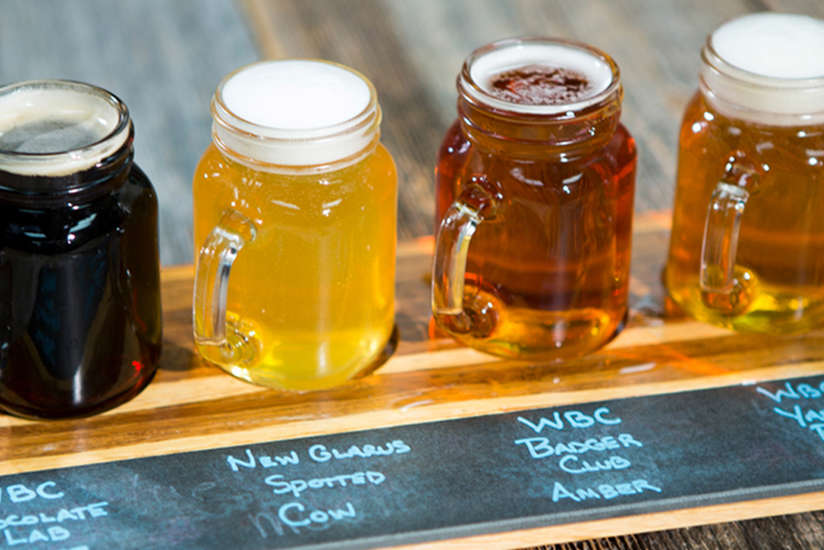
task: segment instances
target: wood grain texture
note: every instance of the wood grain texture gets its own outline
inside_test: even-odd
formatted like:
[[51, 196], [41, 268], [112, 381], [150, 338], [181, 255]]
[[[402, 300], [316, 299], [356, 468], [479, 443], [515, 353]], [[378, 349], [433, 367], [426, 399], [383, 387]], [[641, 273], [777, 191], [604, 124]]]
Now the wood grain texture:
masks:
[[[667, 242], [668, 214], [656, 213], [636, 218], [634, 240], [638, 252], [633, 259], [631, 286], [630, 325], [604, 349], [580, 359], [563, 363], [527, 363], [497, 359], [462, 347], [434, 332], [429, 325], [428, 280], [432, 239], [424, 238], [399, 245], [397, 283], [399, 343], [395, 355], [375, 372], [337, 389], [313, 393], [282, 393], [243, 383], [204, 363], [193, 353], [191, 333], [192, 267], [166, 268], [163, 273], [164, 351], [157, 377], [137, 398], [100, 416], [70, 421], [36, 422], [0, 415], [0, 475], [28, 471], [372, 428], [633, 396], [721, 386], [772, 378], [820, 374], [824, 369], [824, 332], [797, 338], [766, 337], [738, 334], [683, 318], [666, 303], [658, 277]], [[748, 539], [750, 532], [771, 533], [766, 540], [782, 541], [786, 548], [817, 548], [811, 541], [822, 540], [821, 512], [637, 535], [644, 531], [824, 508], [821, 494], [638, 517], [527, 531], [459, 541], [462, 548], [517, 546], [611, 535], [617, 538], [567, 543], [556, 548], [765, 548]], [[723, 536], [731, 543], [712, 546]]]
[[[610, 534], [630, 534], [625, 540], [633, 542], [631, 547], [617, 544], [621, 539], [607, 539], [603, 541], [581, 542], [569, 544], [562, 543], [551, 548], [562, 549], [570, 548], [583, 549], [618, 549], [643, 548], [655, 549], [667, 547], [653, 543], [646, 547], [642, 541], [648, 534], [635, 535], [638, 531], [657, 531], [678, 526], [703, 524], [710, 517], [717, 522], [746, 518], [756, 518], [771, 510], [780, 509], [790, 512], [802, 511], [817, 507], [824, 499], [824, 492], [806, 494], [800, 498], [789, 498], [785, 497], [680, 510], [662, 513], [646, 514], [631, 518], [617, 518], [579, 523], [572, 525], [562, 525], [521, 531], [516, 534], [504, 533], [431, 543], [398, 547], [397, 550], [412, 550], [416, 549], [437, 550], [441, 549], [460, 550], [473, 550], [479, 548], [500, 548], [511, 546], [513, 539], [520, 543], [537, 543], [551, 541], [567, 541], [571, 539], [584, 539]], [[741, 548], [735, 545], [716, 546], [720, 541], [716, 539], [706, 546], [704, 541], [677, 547], [682, 548]], [[754, 546], [758, 548], [787, 548], [787, 546]], [[765, 540], [760, 540], [759, 544], [763, 545]]]

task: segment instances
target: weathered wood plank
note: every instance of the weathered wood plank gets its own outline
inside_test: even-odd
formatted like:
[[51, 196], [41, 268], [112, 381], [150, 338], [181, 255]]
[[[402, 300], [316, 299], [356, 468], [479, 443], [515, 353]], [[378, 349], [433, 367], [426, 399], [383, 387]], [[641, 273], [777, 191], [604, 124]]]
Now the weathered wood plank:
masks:
[[39, 78], [66, 78], [84, 81], [104, 87], [121, 97], [129, 106], [136, 129], [135, 147], [137, 161], [153, 181], [158, 193], [160, 206], [161, 260], [165, 265], [192, 262], [192, 214], [191, 179], [196, 164], [211, 138], [210, 98], [220, 78], [236, 67], [256, 60], [257, 54], [244, 21], [231, 0], [202, 2], [195, 0], [144, 0], [116, 2], [105, 0], [85, 0], [74, 2], [55, 0], [5, 0], [0, 15], [0, 84]]

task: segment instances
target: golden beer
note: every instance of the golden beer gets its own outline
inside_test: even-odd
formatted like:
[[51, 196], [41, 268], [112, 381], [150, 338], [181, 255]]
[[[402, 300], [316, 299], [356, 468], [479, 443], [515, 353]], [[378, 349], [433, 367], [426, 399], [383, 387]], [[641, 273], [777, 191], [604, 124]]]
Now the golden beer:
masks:
[[[670, 296], [696, 319], [739, 330], [772, 333], [796, 333], [820, 327], [824, 321], [824, 62], [791, 50], [810, 40], [824, 42], [824, 22], [803, 16], [765, 13], [742, 17], [723, 26], [710, 37], [703, 53], [700, 89], [686, 109], [681, 129], [673, 225], [665, 280]], [[782, 36], [796, 37], [784, 45], [765, 41]], [[762, 47], [770, 51], [770, 56], [762, 55]]]
[[[694, 98], [687, 110], [682, 129], [673, 228], [666, 280], [672, 298], [697, 319], [732, 328], [762, 332], [793, 332], [820, 327], [824, 321], [824, 165], [824, 126], [770, 127], [729, 119], [711, 109], [700, 95]], [[733, 157], [733, 166], [744, 164], [748, 158], [758, 158], [759, 179], [744, 208], [733, 269], [735, 281], [729, 293], [715, 293], [701, 289], [699, 273], [707, 207], [716, 185], [723, 176], [724, 163], [712, 162], [708, 159], [728, 160]]]
[[[215, 141], [206, 151], [194, 175], [194, 238], [199, 254], [194, 316], [197, 349], [204, 357], [239, 378], [262, 385], [289, 390], [310, 390], [338, 385], [374, 363], [387, 344], [393, 328], [396, 225], [396, 170], [390, 154], [378, 141], [379, 109], [370, 83], [370, 108], [374, 111], [357, 130], [361, 140], [337, 146], [334, 135], [320, 152], [286, 148], [256, 152], [270, 162], [259, 162], [237, 151], [247, 146], [216, 126]], [[229, 280], [223, 292], [210, 266], [231, 255]], [[225, 314], [215, 321], [213, 303], [221, 303], [219, 293], [225, 292]], [[302, 156], [315, 163], [303, 166], [278, 164]], [[222, 339], [211, 333], [225, 316]]]

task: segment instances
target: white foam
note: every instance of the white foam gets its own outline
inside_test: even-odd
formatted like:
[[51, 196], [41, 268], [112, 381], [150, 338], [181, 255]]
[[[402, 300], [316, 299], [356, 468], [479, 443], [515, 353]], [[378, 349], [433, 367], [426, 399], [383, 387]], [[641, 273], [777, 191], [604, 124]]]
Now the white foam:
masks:
[[747, 15], [733, 20], [719, 27], [711, 36], [712, 47], [723, 60], [740, 69], [763, 76], [786, 79], [798, 79], [824, 77], [824, 21], [808, 16], [767, 12]]
[[0, 169], [23, 175], [59, 176], [69, 174], [90, 168], [119, 149], [128, 137], [128, 125], [124, 125], [116, 135], [110, 136], [119, 126], [123, 115], [111, 96], [96, 88], [78, 83], [55, 81], [32, 81], [9, 86], [0, 91]]
[[711, 34], [703, 51], [704, 62], [700, 74], [700, 88], [711, 106], [726, 116], [763, 124], [785, 126], [816, 124], [824, 123], [824, 21], [801, 15], [770, 13], [744, 15], [725, 24]]
[[511, 45], [495, 49], [473, 60], [470, 69], [470, 78], [487, 94], [494, 94], [491, 84], [491, 77], [499, 73], [531, 65], [542, 65], [567, 69], [580, 73], [586, 77], [590, 84], [585, 95], [573, 103], [554, 105], [526, 105], [509, 102], [487, 95], [480, 99], [489, 104], [512, 111], [531, 113], [549, 114], [579, 109], [597, 101], [599, 95], [607, 89], [613, 81], [613, 71], [607, 61], [586, 50], [573, 45], [545, 42], [516, 42]]
[[214, 141], [223, 152], [238, 161], [257, 169], [276, 172], [328, 166], [343, 160], [354, 163], [376, 138], [379, 130], [380, 112], [374, 87], [359, 73], [341, 65], [321, 60], [279, 60], [255, 63], [230, 75], [218, 86], [212, 106], [214, 121], [213, 129]]
[[370, 99], [370, 88], [358, 75], [337, 65], [309, 60], [283, 60], [252, 65], [234, 74], [225, 84], [222, 91], [223, 102], [236, 116], [258, 125], [272, 128], [296, 130], [316, 129], [336, 125], [355, 117], [367, 107]]

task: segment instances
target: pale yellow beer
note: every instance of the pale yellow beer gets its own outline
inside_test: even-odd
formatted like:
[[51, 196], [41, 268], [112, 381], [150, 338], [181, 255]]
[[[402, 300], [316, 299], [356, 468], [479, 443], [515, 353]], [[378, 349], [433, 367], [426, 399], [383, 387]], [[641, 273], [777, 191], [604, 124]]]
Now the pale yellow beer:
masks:
[[[277, 165], [255, 161], [235, 151], [244, 147], [240, 141], [231, 146], [217, 136], [199, 163], [193, 182], [195, 247], [200, 251], [194, 313], [197, 348], [202, 356], [243, 380], [281, 389], [306, 390], [325, 388], [342, 383], [375, 363], [388, 343], [393, 328], [396, 227], [396, 170], [391, 156], [377, 139], [378, 110], [371, 136], [364, 133], [363, 141], [333, 151], [325, 165]], [[230, 268], [225, 304], [225, 335], [222, 340], [211, 335], [212, 309], [201, 305], [220, 302], [208, 271], [211, 249], [231, 251], [233, 241], [240, 244]], [[276, 152], [266, 160], [287, 161], [294, 156], [278, 157]]]

